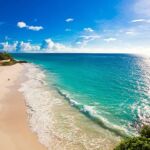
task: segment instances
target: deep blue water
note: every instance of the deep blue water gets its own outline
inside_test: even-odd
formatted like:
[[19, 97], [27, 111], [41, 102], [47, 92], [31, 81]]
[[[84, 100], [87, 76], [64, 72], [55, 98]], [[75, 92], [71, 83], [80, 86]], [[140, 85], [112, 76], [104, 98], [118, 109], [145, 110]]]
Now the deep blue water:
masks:
[[41, 66], [41, 68], [45, 70], [47, 75], [47, 80], [49, 83], [53, 82], [53, 86], [63, 95], [68, 99], [70, 99], [71, 104], [74, 104], [76, 108], [82, 112], [87, 114], [87, 116], [96, 118], [96, 120], [99, 120], [104, 123], [107, 127], [112, 125], [112, 128], [123, 128], [131, 132], [135, 132], [141, 124], [150, 124], [150, 59], [145, 57], [125, 54], [12, 54], [16, 59], [27, 60], [27, 61]]

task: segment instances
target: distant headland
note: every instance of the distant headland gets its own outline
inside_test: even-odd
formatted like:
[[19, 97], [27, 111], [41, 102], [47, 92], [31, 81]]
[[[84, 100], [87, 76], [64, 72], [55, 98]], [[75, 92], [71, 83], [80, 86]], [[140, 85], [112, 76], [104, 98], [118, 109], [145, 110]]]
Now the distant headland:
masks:
[[27, 63], [27, 61], [19, 60], [19, 61], [14, 59], [9, 53], [5, 52], [0, 52], [0, 66], [13, 65], [17, 63]]

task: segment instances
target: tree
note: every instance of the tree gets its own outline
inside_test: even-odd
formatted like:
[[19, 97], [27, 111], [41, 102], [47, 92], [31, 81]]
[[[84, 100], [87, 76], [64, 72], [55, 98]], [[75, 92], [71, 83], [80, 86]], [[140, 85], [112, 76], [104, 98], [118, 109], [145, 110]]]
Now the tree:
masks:
[[127, 138], [122, 141], [114, 150], [150, 150], [150, 126], [145, 125], [145, 127], [144, 125], [140, 132], [140, 136], [136, 137]]

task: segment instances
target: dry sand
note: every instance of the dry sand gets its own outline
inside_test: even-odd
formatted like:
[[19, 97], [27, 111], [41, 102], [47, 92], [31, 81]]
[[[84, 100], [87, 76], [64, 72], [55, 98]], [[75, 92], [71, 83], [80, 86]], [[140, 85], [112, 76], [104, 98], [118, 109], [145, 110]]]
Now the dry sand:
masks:
[[30, 129], [28, 125], [28, 120], [26, 112], [26, 108], [24, 98], [22, 94], [18, 91], [20, 85], [24, 78], [25, 68], [23, 64], [15, 64], [17, 65], [9, 66], [0, 66], [0, 149], [3, 150], [47, 150], [44, 146], [40, 144], [36, 135]]

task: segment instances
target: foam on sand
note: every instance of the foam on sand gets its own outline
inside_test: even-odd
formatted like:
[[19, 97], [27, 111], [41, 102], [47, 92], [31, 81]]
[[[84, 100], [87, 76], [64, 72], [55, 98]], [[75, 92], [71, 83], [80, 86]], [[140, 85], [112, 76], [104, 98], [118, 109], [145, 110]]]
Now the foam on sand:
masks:
[[22, 84], [22, 86], [20, 90], [21, 91], [23, 92], [25, 97], [27, 109], [27, 114], [28, 112], [30, 126], [33, 131], [39, 134], [38, 135], [38, 136], [41, 143], [48, 147], [49, 147], [49, 139], [51, 120], [52, 115], [50, 111], [52, 106], [52, 104], [50, 100], [50, 96], [51, 98], [53, 97], [52, 93], [48, 92], [45, 88], [45, 84], [44, 80], [45, 76], [43, 72], [36, 67], [32, 65], [26, 65], [27, 69], [28, 69], [28, 73], [26, 74], [28, 78], [28, 80]]

